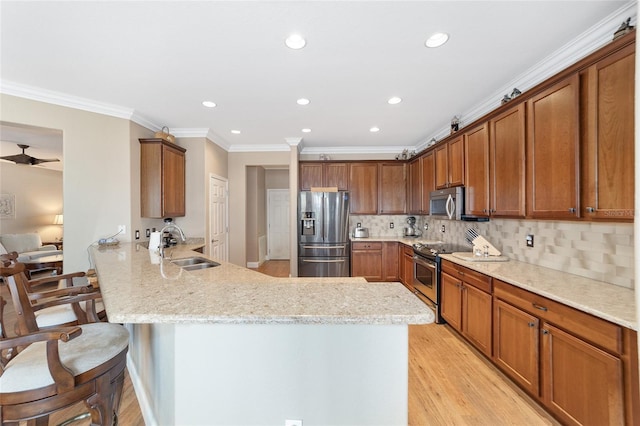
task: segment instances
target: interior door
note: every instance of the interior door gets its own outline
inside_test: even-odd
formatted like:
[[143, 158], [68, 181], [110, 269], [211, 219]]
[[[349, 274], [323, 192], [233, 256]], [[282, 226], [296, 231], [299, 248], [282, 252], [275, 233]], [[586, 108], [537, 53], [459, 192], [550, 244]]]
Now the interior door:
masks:
[[268, 213], [267, 219], [268, 223], [267, 238], [268, 253], [269, 259], [290, 259], [290, 246], [289, 241], [290, 237], [289, 214], [289, 209], [290, 201], [288, 189], [269, 189], [267, 192]]
[[212, 176], [210, 178], [210, 225], [209, 248], [209, 255], [216, 260], [228, 261], [228, 181]]

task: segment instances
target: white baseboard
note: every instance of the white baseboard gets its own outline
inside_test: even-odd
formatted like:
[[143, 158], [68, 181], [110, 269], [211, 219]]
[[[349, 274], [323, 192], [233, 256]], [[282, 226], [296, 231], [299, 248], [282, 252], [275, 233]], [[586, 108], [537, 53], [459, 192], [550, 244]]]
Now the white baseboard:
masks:
[[259, 267], [261, 263], [259, 262], [247, 262], [247, 268], [257, 268]]
[[149, 402], [150, 399], [145, 390], [133, 361], [128, 352], [127, 357], [127, 368], [139, 405], [146, 426], [157, 426], [158, 423], [154, 415]]

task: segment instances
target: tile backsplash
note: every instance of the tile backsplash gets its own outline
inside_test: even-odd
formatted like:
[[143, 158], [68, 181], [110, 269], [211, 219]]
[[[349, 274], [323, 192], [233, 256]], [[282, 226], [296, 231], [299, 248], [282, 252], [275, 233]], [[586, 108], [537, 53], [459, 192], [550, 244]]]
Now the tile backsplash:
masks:
[[[552, 269], [559, 270], [628, 288], [634, 288], [634, 268], [633, 223], [613, 223], [495, 219], [488, 222], [471, 222], [440, 220], [432, 219], [427, 216], [415, 216], [416, 224], [423, 232], [422, 239], [438, 240], [460, 244], [466, 244], [465, 236], [467, 229], [474, 228], [506, 256], [512, 259], [538, 265]], [[402, 236], [402, 230], [409, 215], [379, 215], [373, 216], [355, 215], [350, 217], [350, 229], [355, 228], [358, 221], [364, 227], [369, 228], [370, 236]], [[526, 238], [528, 234], [534, 235], [534, 248], [526, 247]], [[445, 225], [445, 232], [441, 233], [441, 225]], [[429, 230], [424, 230], [424, 224], [428, 224]], [[390, 223], [395, 224], [392, 229]]]

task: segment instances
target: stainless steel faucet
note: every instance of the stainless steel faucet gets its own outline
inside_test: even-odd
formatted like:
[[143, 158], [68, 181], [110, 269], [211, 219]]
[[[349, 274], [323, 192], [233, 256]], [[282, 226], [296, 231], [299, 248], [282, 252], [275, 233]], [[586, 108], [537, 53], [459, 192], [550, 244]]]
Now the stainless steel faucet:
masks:
[[164, 246], [164, 242], [162, 242], [162, 237], [166, 231], [167, 231], [171, 229], [178, 231], [179, 234], [182, 241], [183, 242], [187, 241], [185, 235], [183, 231], [179, 226], [174, 223], [170, 223], [162, 228], [160, 232], [161, 238], [161, 243], [159, 249], [159, 254], [161, 258], [165, 257], [164, 251], [165, 247]]

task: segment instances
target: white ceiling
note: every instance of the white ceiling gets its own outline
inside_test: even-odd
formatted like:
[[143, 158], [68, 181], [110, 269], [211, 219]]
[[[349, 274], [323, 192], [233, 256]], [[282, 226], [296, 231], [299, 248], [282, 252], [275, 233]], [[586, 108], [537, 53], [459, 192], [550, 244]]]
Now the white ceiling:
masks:
[[[285, 148], [285, 138], [302, 137], [304, 148], [328, 153], [342, 150], [392, 152], [419, 147], [434, 136], [442, 136], [454, 114], [470, 121], [472, 111], [498, 107], [501, 98], [533, 67], [604, 20], [624, 14], [635, 16], [635, 1], [294, 1], [106, 2], [1, 2], [1, 76], [3, 92], [38, 92], [88, 105], [92, 104], [132, 113], [135, 120], [157, 127], [166, 125], [176, 134], [194, 134], [204, 131], [216, 142], [230, 150]], [[449, 43], [433, 50], [423, 46], [427, 37], [438, 30], [451, 34]], [[296, 51], [285, 48], [284, 38], [295, 31], [308, 39], [306, 48]], [[391, 95], [404, 99], [398, 106], [386, 104]], [[611, 36], [619, 24], [619, 20], [603, 30]], [[295, 103], [302, 96], [312, 101], [304, 108]], [[204, 99], [218, 104], [211, 110], [200, 105]], [[379, 126], [379, 133], [368, 132], [371, 126]], [[242, 130], [240, 135], [230, 134], [231, 129]], [[300, 132], [307, 126], [312, 133]]]

